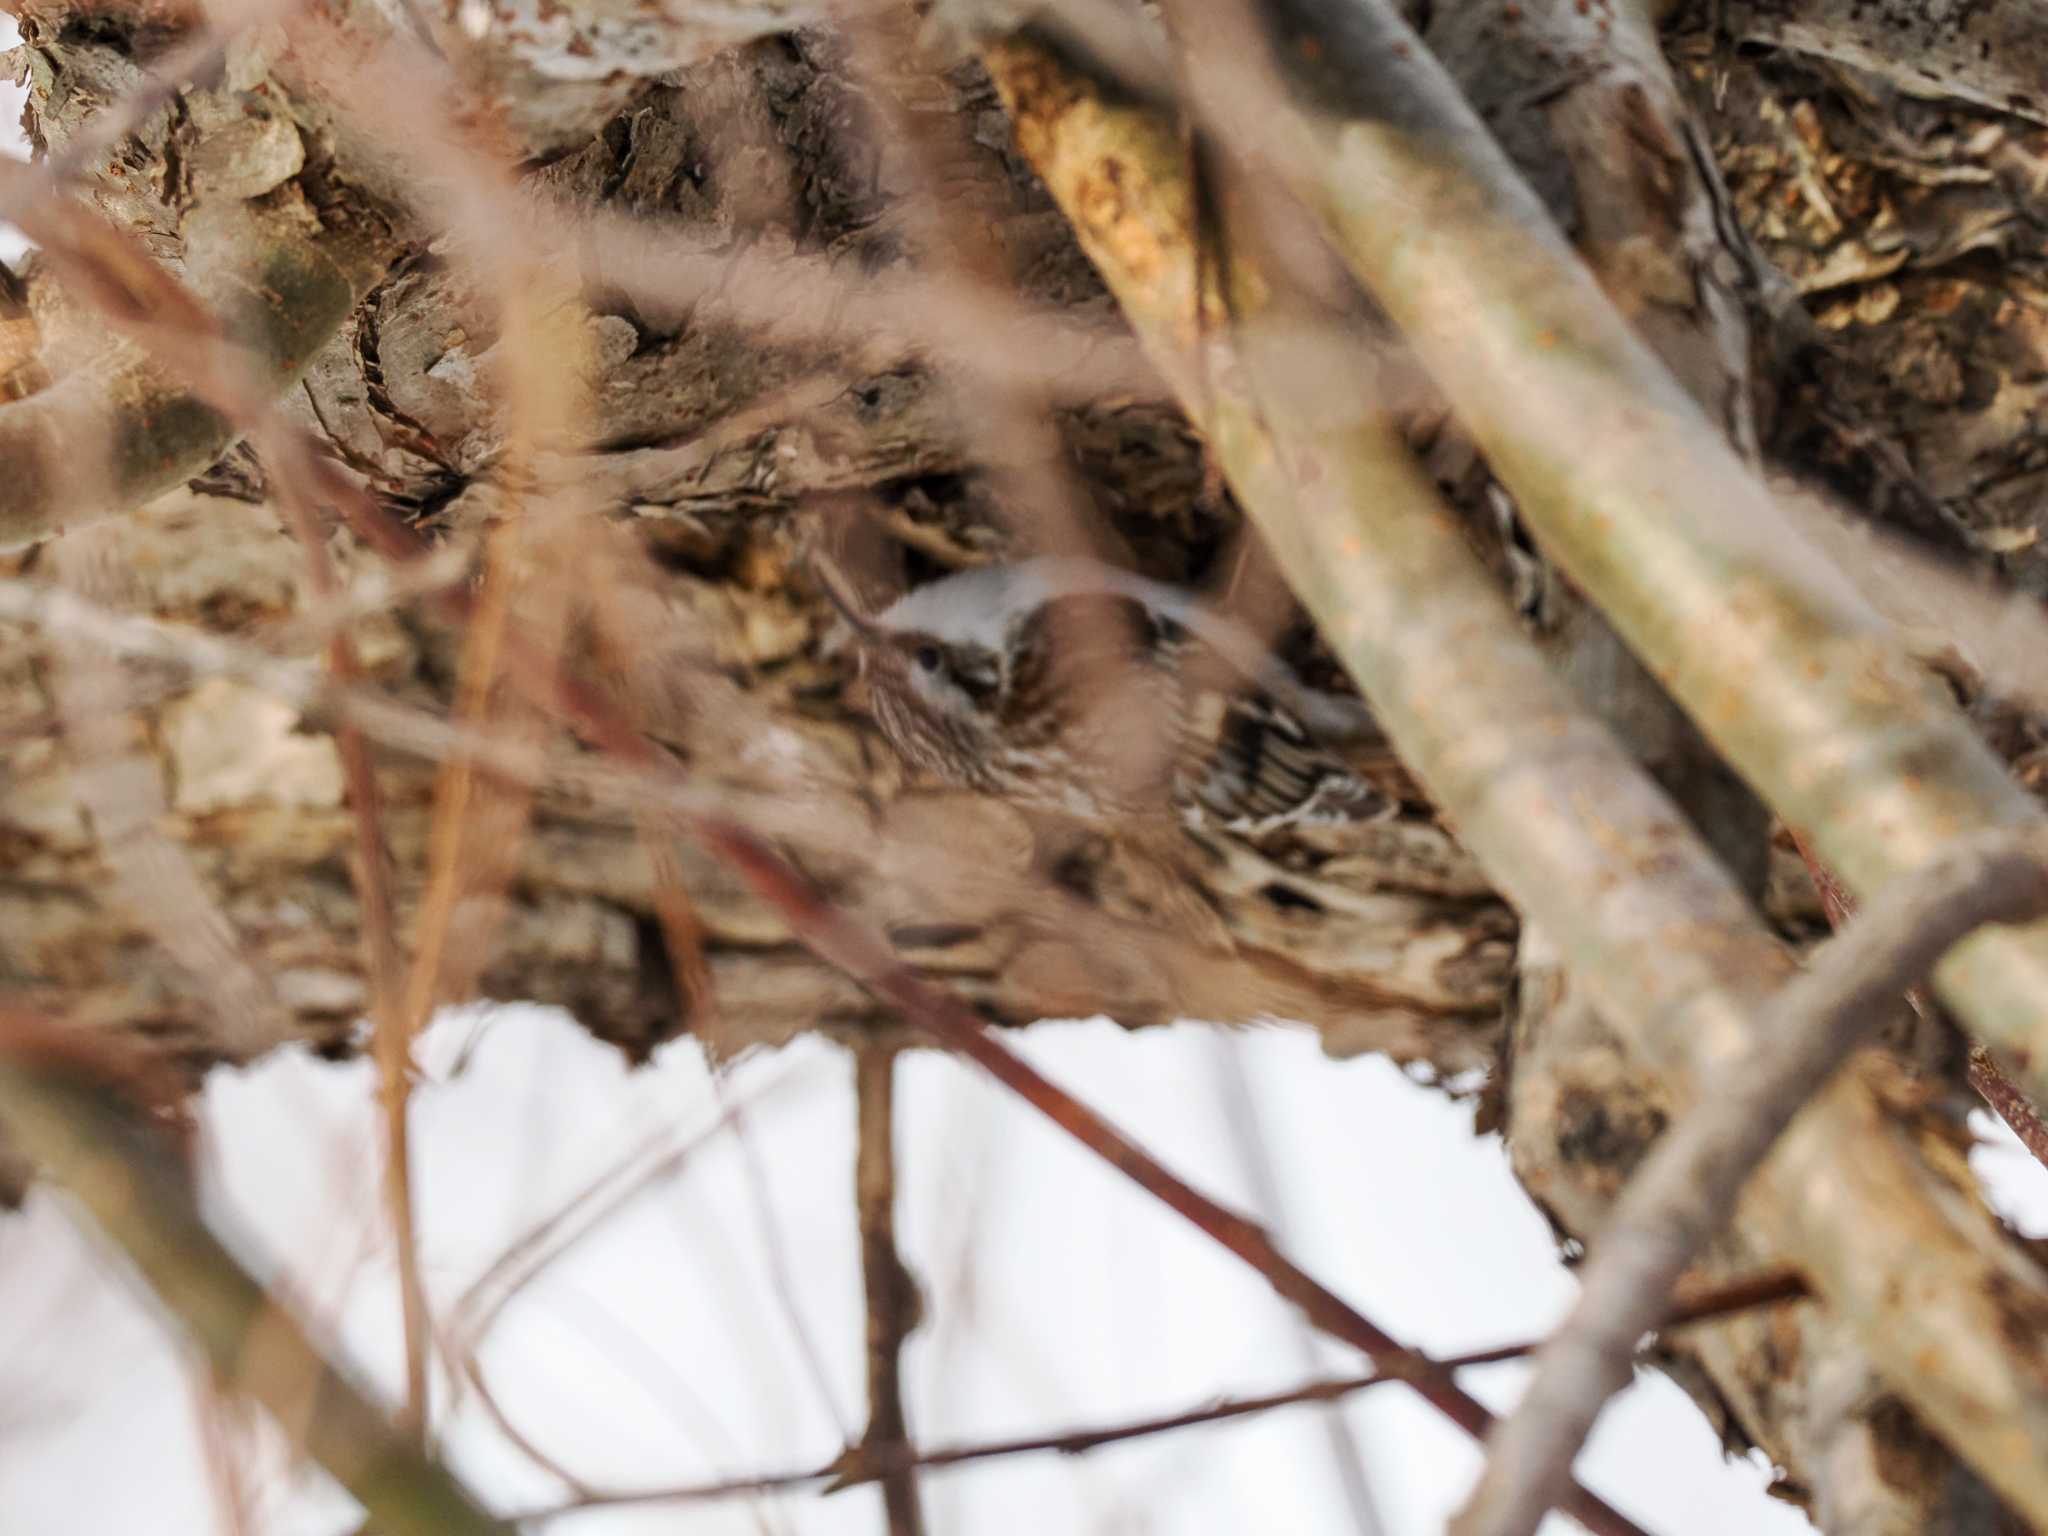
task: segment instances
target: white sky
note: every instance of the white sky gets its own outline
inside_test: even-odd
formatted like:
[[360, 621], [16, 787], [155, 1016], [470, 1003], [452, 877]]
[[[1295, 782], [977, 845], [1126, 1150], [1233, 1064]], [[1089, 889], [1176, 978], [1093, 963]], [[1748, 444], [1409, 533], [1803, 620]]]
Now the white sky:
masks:
[[[763, 1258], [763, 1214], [730, 1131], [712, 1133], [677, 1172], [572, 1249], [499, 1316], [481, 1353], [490, 1386], [510, 1418], [560, 1466], [601, 1488], [662, 1486], [826, 1461], [862, 1418], [858, 1250], [851, 1205], [851, 1080], [841, 1052], [811, 1040], [743, 1063], [726, 1081], [763, 1172], [796, 1306], [823, 1370], [810, 1372]], [[1291, 1313], [1235, 1262], [960, 1062], [919, 1053], [899, 1073], [900, 1238], [930, 1307], [907, 1361], [913, 1431], [927, 1445], [1141, 1416], [1302, 1380], [1299, 1335]], [[1305, 1031], [1125, 1030], [1101, 1023], [1043, 1025], [1012, 1037], [1024, 1053], [1214, 1195], [1251, 1209], [1248, 1180], [1221, 1111], [1221, 1071], [1245, 1073], [1287, 1202], [1287, 1246], [1306, 1266], [1403, 1338], [1442, 1353], [1513, 1340], [1553, 1325], [1573, 1294], [1545, 1227], [1510, 1181], [1497, 1140], [1472, 1138], [1468, 1112], [1375, 1059], [1330, 1062]], [[130, 1529], [179, 1536], [226, 1530], [199, 1457], [188, 1383], [158, 1326], [41, 1195], [0, 1232], [0, 1528], [58, 1536]], [[699, 1051], [682, 1041], [637, 1073], [552, 1010], [520, 1007], [448, 1015], [423, 1040], [415, 1141], [428, 1283], [444, 1329], [466, 1287], [524, 1231], [657, 1137], [691, 1143], [719, 1117]], [[371, 1067], [288, 1052], [211, 1078], [201, 1104], [216, 1209], [259, 1269], [290, 1274], [387, 1391], [400, 1379], [393, 1279], [377, 1221]], [[1314, 1410], [1290, 1410], [1070, 1458], [1035, 1455], [925, 1476], [935, 1532], [1352, 1532]], [[1662, 1536], [1806, 1530], [1803, 1517], [1763, 1495], [1760, 1466], [1723, 1462], [1714, 1437], [1677, 1389], [1650, 1375], [1609, 1416], [1581, 1468], [1589, 1483]], [[1473, 1450], [1428, 1411], [1390, 1387], [1354, 1396], [1348, 1410], [1388, 1532], [1436, 1532], [1475, 1470]], [[871, 1533], [881, 1529], [877, 1495], [862, 1491], [578, 1514], [550, 1527], [577, 1536], [675, 1532]], [[550, 1503], [564, 1494], [465, 1398], [449, 1427], [450, 1455], [483, 1495], [505, 1510]], [[354, 1528], [345, 1500], [289, 1485], [272, 1456], [258, 1469], [252, 1535], [327, 1536]], [[2048, 1176], [2004, 1146], [1981, 1162], [2048, 1214]], [[1495, 1407], [1510, 1401], [1521, 1373], [1506, 1366], [1467, 1377]]]
[[[0, 73], [0, 156], [25, 161], [29, 156], [27, 140], [20, 127], [20, 117], [26, 94], [25, 89], [14, 84], [11, 73]], [[16, 225], [0, 221], [0, 260], [12, 262], [27, 249], [27, 243]], [[19, 40], [18, 24], [12, 15], [0, 13], [0, 50], [15, 48]]]

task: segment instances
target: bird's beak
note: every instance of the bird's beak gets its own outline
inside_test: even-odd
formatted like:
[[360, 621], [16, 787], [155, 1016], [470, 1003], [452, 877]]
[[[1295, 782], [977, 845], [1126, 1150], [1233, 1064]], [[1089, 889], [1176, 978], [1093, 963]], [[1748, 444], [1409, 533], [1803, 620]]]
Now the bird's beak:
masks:
[[813, 555], [811, 567], [826, 598], [858, 635], [871, 639], [880, 637], [880, 629], [873, 620], [863, 613], [843, 575], [832, 562], [822, 556]]

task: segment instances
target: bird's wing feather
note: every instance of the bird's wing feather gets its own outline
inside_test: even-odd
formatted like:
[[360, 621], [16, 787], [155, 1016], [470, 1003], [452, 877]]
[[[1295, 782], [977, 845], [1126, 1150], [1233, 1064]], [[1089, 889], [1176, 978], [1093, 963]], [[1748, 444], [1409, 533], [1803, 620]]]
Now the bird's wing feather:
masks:
[[1049, 732], [1067, 728], [1092, 702], [1129, 681], [1134, 667], [1156, 674], [1168, 641], [1166, 629], [1143, 601], [1113, 594], [1090, 592], [1053, 596], [1016, 616], [1016, 630], [1006, 650], [1010, 669], [1003, 705], [1005, 727], [1035, 729], [1040, 721]]
[[1372, 821], [1395, 812], [1396, 799], [1312, 736], [1292, 715], [1264, 696], [1211, 694], [1193, 701], [1186, 717], [1191, 739], [1184, 750], [1181, 798], [1199, 819], [1232, 830], [1255, 833], [1305, 821]]

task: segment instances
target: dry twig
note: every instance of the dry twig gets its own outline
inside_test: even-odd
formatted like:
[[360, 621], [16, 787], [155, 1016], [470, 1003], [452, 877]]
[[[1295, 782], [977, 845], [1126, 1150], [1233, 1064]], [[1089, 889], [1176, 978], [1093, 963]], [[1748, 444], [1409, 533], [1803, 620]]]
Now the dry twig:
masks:
[[[1382, 1371], [1320, 1380], [1275, 1393], [1209, 1402], [1168, 1415], [1116, 1425], [1063, 1430], [1012, 1439], [922, 1450], [906, 1442], [862, 1444], [823, 1466], [801, 1471], [767, 1474], [684, 1487], [582, 1496], [555, 1506], [524, 1511], [521, 1522], [539, 1522], [595, 1508], [693, 1503], [779, 1491], [819, 1483], [845, 1488], [921, 1470], [936, 1470], [1018, 1455], [1050, 1452], [1072, 1457], [1136, 1439], [1229, 1421], [1287, 1407], [1334, 1404], [1355, 1393], [1399, 1379]], [[1805, 1297], [1804, 1282], [1788, 1272], [1755, 1276], [1693, 1296], [1671, 1310], [1662, 1327], [1675, 1329]], [[1541, 1347], [1541, 1341], [1525, 1341], [1449, 1357], [1439, 1362], [1447, 1369], [1464, 1370], [1525, 1358]]]
[[[902, 1364], [905, 1345], [918, 1320], [919, 1300], [916, 1282], [900, 1258], [895, 1238], [894, 1078], [896, 1047], [882, 1040], [860, 1040], [853, 1047], [857, 1104], [856, 1200], [861, 1236], [862, 1275], [867, 1312], [868, 1421], [855, 1456], [862, 1460], [877, 1446], [908, 1444], [910, 1438], [902, 1391]], [[883, 1500], [890, 1536], [919, 1536], [925, 1527], [913, 1468], [882, 1475]]]

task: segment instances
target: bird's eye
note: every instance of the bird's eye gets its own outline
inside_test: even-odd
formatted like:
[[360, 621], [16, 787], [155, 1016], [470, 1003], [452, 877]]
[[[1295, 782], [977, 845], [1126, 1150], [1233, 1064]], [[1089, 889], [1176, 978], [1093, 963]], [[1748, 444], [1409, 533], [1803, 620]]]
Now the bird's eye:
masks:
[[914, 662], [920, 670], [929, 673], [938, 671], [943, 658], [940, 649], [935, 645], [927, 643], [919, 646], [914, 653]]

